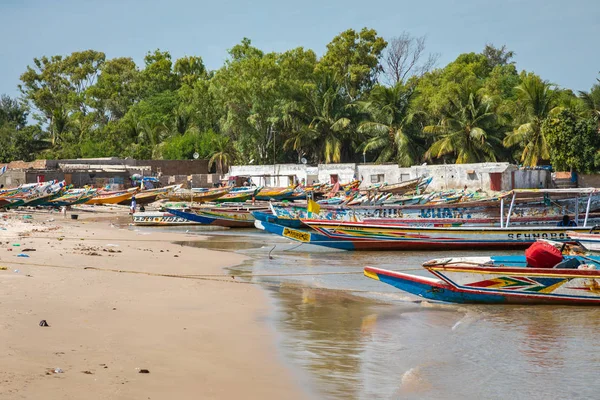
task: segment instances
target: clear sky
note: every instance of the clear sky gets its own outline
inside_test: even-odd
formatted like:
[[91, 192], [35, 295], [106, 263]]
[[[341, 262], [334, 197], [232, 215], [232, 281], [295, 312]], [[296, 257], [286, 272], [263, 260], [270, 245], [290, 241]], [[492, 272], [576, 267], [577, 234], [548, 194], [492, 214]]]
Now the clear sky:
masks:
[[130, 56], [140, 65], [146, 52], [157, 48], [170, 51], [174, 59], [184, 55], [200, 55], [209, 69], [220, 68], [227, 54], [226, 50], [248, 36], [254, 45], [265, 51], [281, 51], [300, 46], [313, 49], [320, 55], [324, 53], [326, 44], [336, 35], [347, 28], [359, 29], [365, 26], [376, 29], [383, 37], [388, 38], [406, 31], [416, 36], [427, 35], [429, 51], [442, 54], [438, 66], [444, 66], [462, 52], [481, 51], [487, 42], [500, 46], [505, 44], [516, 53], [517, 68], [534, 71], [553, 83], [576, 90], [589, 90], [600, 72], [600, 0], [461, 0], [430, 0], [426, 1], [386, 0], [375, 1], [357, 0], [211, 0], [0, 0], [0, 94], [18, 95], [19, 76], [36, 56], [66, 54], [79, 50], [92, 49], [105, 52], [107, 57]]

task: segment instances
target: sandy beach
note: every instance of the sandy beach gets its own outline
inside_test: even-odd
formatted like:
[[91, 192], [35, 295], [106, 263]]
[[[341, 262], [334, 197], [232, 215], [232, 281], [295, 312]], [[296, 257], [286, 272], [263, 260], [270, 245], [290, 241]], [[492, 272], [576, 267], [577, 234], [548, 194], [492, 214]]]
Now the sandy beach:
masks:
[[[113, 213], [79, 213], [79, 220], [64, 219], [60, 214], [33, 213], [30, 220], [12, 213], [0, 214], [0, 399], [292, 399], [305, 397], [299, 384], [279, 360], [273, 332], [264, 321], [269, 311], [268, 299], [260, 288], [231, 278], [223, 268], [244, 261], [239, 255], [177, 245], [171, 242], [179, 240], [198, 240], [182, 234], [136, 232], [116, 225], [117, 220], [126, 221], [126, 212]], [[213, 275], [191, 279], [163, 275]], [[49, 327], [39, 326], [40, 320], [46, 320]]]

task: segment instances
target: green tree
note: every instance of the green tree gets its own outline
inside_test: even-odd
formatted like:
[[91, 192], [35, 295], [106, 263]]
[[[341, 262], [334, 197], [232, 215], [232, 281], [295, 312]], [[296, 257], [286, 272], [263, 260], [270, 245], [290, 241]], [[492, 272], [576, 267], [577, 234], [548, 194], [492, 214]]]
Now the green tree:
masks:
[[424, 127], [424, 133], [435, 135], [436, 140], [427, 151], [425, 157], [431, 159], [451, 155], [456, 163], [473, 163], [485, 161], [496, 161], [496, 150], [501, 144], [498, 133], [499, 128], [493, 102], [489, 99], [477, 92], [476, 88], [466, 85], [449, 98], [448, 105], [443, 112], [443, 117], [438, 125]]
[[420, 151], [418, 139], [408, 125], [412, 122], [414, 115], [409, 107], [415, 89], [406, 87], [399, 82], [393, 87], [377, 86], [373, 88], [367, 101], [357, 103], [369, 116], [369, 120], [361, 123], [358, 130], [369, 135], [368, 139], [363, 146], [363, 153], [376, 150], [379, 154], [376, 161], [380, 163], [394, 159], [400, 166], [407, 167], [419, 161]]
[[211, 157], [209, 161], [209, 168], [216, 164], [218, 174], [223, 174], [228, 168], [237, 158], [237, 154], [234, 147], [231, 142], [230, 138], [226, 136], [221, 135], [213, 139], [213, 152]]
[[327, 51], [317, 65], [317, 71], [332, 74], [337, 83], [341, 85], [350, 100], [355, 100], [370, 89], [376, 82], [378, 73], [383, 71], [379, 61], [387, 42], [382, 38], [378, 36], [376, 30], [364, 28], [359, 32], [349, 29], [336, 36], [327, 46]]
[[543, 122], [555, 107], [555, 93], [552, 89], [552, 85], [535, 74], [524, 74], [522, 78], [522, 83], [516, 87], [520, 106], [522, 110], [523, 120], [521, 124], [511, 132], [507, 134], [504, 140], [504, 145], [508, 147], [517, 146], [522, 150], [521, 160], [525, 166], [535, 166], [542, 160], [549, 160], [550, 156], [549, 148], [545, 137], [541, 128]]
[[600, 116], [600, 79], [597, 79], [597, 83], [593, 85], [593, 86], [589, 92], [583, 91], [579, 91], [579, 96], [583, 102], [586, 109], [591, 115], [595, 115]]
[[320, 143], [320, 152], [325, 163], [338, 163], [342, 161], [342, 154], [345, 138], [346, 140], [352, 122], [351, 117], [351, 111], [348, 105], [347, 99], [343, 93], [343, 89], [335, 80], [332, 75], [326, 74], [320, 78], [308, 94], [308, 100], [310, 104], [310, 111], [313, 116], [309, 128], [318, 135], [318, 139]]
[[597, 117], [587, 118], [579, 118], [576, 114], [569, 110], [563, 109], [556, 114], [544, 120], [541, 127], [542, 135], [546, 138], [548, 146], [550, 150], [550, 159], [555, 170], [562, 171], [569, 170], [573, 170], [584, 173], [590, 173], [594, 171], [595, 167], [595, 158], [600, 146], [600, 138], [597, 132]]

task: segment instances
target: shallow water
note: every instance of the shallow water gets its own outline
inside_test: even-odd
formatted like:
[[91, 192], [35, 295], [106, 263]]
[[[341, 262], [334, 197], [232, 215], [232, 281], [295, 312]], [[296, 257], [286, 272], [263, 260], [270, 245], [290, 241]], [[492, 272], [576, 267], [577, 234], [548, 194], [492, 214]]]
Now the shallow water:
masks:
[[[427, 259], [457, 255], [465, 252], [347, 252], [303, 245], [255, 230], [210, 231], [211, 240], [192, 244], [213, 249], [236, 250], [252, 259], [234, 270], [265, 287], [275, 306], [271, 321], [278, 334], [282, 355], [300, 374], [300, 380], [307, 384], [316, 398], [337, 399], [585, 399], [598, 398], [598, 385], [594, 383], [600, 372], [600, 354], [595, 345], [600, 331], [600, 310], [592, 308], [539, 306], [483, 306], [434, 304], [421, 301], [390, 286], [363, 277], [362, 266], [369, 265], [427, 275], [419, 266]], [[470, 252], [469, 255], [481, 255], [487, 252]]]

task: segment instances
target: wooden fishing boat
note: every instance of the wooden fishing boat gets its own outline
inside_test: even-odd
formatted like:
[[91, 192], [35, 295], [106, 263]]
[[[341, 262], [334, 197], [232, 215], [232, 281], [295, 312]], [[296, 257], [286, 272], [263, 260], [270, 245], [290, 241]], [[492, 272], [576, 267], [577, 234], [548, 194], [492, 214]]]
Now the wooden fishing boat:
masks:
[[256, 220], [281, 225], [285, 227], [298, 228], [308, 228], [301, 220], [297, 219], [283, 219], [279, 218], [271, 212], [263, 211], [253, 211], [252, 214]]
[[579, 232], [569, 231], [568, 233], [570, 237], [571, 237], [588, 250], [594, 252], [600, 252], [600, 235], [597, 230], [600, 227], [595, 226], [587, 232]]
[[277, 188], [270, 188], [264, 187], [256, 194], [255, 199], [258, 200], [270, 201], [271, 200], [284, 200], [293, 197], [295, 191], [295, 187]]
[[214, 202], [220, 203], [231, 202], [244, 202], [252, 199], [261, 189], [261, 187], [241, 187], [239, 188], [234, 188], [228, 193], [214, 200]]
[[573, 243], [574, 241], [566, 231], [586, 232], [590, 229], [585, 227], [579, 228], [557, 227], [546, 226], [490, 227], [453, 226], [449, 227], [423, 227], [394, 224], [338, 221], [308, 220], [303, 219], [302, 222], [333, 241], [322, 244], [329, 247], [338, 248], [338, 243], [351, 243], [352, 250], [426, 250], [469, 249], [519, 249], [527, 247], [538, 239], [545, 239]]
[[86, 204], [99, 205], [114, 205], [124, 201], [129, 200], [136, 194], [139, 189], [137, 188], [131, 188], [127, 190], [123, 191], [103, 192], [98, 192], [93, 198], [89, 200]]
[[51, 200], [44, 204], [46, 206], [54, 207], [71, 206], [85, 203], [95, 196], [98, 190], [94, 188], [85, 188], [83, 189], [73, 189], [69, 190], [61, 196], [57, 198]]
[[184, 190], [180, 189], [168, 194], [160, 196], [159, 197], [167, 199], [170, 201], [183, 202], [192, 202], [199, 203], [210, 202], [215, 200], [227, 194], [231, 191], [232, 187], [225, 187], [223, 188], [208, 189], [198, 190], [200, 189]]
[[195, 222], [206, 225], [213, 225], [236, 228], [244, 228], [253, 227], [255, 219], [251, 212], [252, 211], [261, 210], [257, 208], [243, 207], [228, 208], [224, 207], [207, 208], [203, 209], [195, 209], [191, 211], [186, 211], [174, 209], [167, 209], [168, 212], [176, 216]]
[[188, 220], [175, 215], [169, 212], [137, 212], [132, 215], [132, 224], [138, 226], [167, 226], [190, 225], [198, 225], [201, 223]]
[[385, 185], [377, 188], [378, 191], [383, 192], [391, 193], [395, 195], [402, 195], [409, 192], [413, 192], [417, 191], [420, 192], [424, 191], [431, 182], [433, 178], [431, 177], [420, 177], [414, 179], [394, 184]]
[[[582, 256], [565, 256], [566, 263], [562, 263], [554, 268], [528, 268], [525, 256], [493, 256], [481, 257], [449, 258], [424, 262], [423, 267], [436, 277], [418, 276], [401, 272], [369, 267], [364, 267], [364, 276], [386, 283], [411, 294], [430, 300], [455, 303], [514, 304], [596, 305], [600, 305], [600, 269], [600, 257]], [[585, 264], [585, 269], [564, 268], [570, 265]]]
[[[333, 240], [310, 229], [304, 229], [281, 225], [276, 223], [271, 222], [270, 223], [266, 217], [264, 220], [255, 219], [254, 226], [258, 229], [290, 239], [301, 243], [325, 246], [327, 245], [324, 243], [332, 243]], [[337, 249], [348, 250], [352, 250], [352, 244], [348, 242], [340, 242], [335, 244]], [[330, 248], [334, 246], [326, 246]]]
[[[178, 184], [173, 186], [168, 186], [161, 188], [146, 189], [140, 191], [135, 194], [136, 200], [137, 205], [144, 205], [149, 204], [157, 200], [159, 196], [168, 196], [169, 193], [180, 187]], [[124, 205], [128, 205], [130, 200], [125, 200], [118, 203]]]

